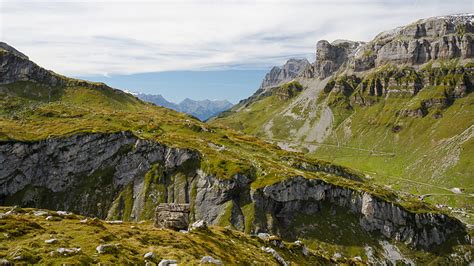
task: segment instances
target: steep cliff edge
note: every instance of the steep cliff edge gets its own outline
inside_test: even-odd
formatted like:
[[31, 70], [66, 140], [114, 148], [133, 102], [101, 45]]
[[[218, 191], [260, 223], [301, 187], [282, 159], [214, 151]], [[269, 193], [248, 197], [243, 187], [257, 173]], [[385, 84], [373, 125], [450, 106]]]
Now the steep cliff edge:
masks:
[[[367, 231], [378, 231], [387, 237], [410, 244], [427, 248], [434, 244], [438, 245], [446, 241], [449, 236], [464, 231], [461, 223], [443, 214], [430, 214], [429, 209], [417, 214], [397, 204], [397, 196], [390, 194], [383, 199], [346, 185], [336, 185], [316, 179], [312, 180], [299, 176], [259, 188], [251, 188], [254, 177], [239, 173], [230, 179], [224, 179], [205, 173], [201, 168], [201, 155], [195, 150], [171, 148], [153, 141], [140, 139], [127, 132], [107, 134], [80, 134], [65, 138], [57, 138], [36, 142], [8, 142], [0, 145], [0, 156], [2, 163], [0, 170], [0, 204], [17, 205], [71, 211], [85, 215], [111, 219], [137, 220], [153, 218], [154, 207], [163, 202], [192, 203], [192, 220], [202, 219], [211, 224], [228, 224], [242, 231], [253, 232], [269, 232], [295, 239], [292, 230], [283, 229], [292, 224], [295, 214], [317, 214], [322, 202], [329, 202], [361, 216], [360, 223]], [[264, 214], [268, 214], [277, 218], [269, 222]], [[245, 207], [254, 206], [245, 211]]]

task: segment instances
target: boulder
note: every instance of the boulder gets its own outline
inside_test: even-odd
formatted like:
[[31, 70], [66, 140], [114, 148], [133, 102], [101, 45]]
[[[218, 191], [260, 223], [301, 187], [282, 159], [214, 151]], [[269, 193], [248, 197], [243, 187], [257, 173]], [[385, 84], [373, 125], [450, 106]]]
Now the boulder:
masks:
[[191, 225], [189, 229], [191, 231], [196, 230], [200, 230], [207, 229], [207, 223], [203, 220], [199, 220], [197, 221], [192, 224]]
[[201, 264], [209, 264], [222, 265], [222, 261], [221, 261], [210, 256], [205, 256], [201, 258], [200, 263]]
[[289, 265], [279, 253], [272, 248], [268, 247], [261, 247], [262, 251], [272, 254], [274, 258], [278, 261], [279, 264], [285, 266]]
[[96, 249], [97, 253], [102, 254], [114, 254], [118, 252], [118, 244], [102, 244], [96, 247]]
[[168, 260], [164, 259], [166, 260], [161, 260], [158, 265], [159, 266], [173, 266], [178, 265], [176, 260]]
[[47, 244], [53, 244], [58, 242], [58, 240], [53, 238], [54, 239], [50, 239], [43, 241]]
[[155, 258], [155, 253], [153, 252], [149, 252], [145, 254], [144, 255], [144, 259], [146, 260], [150, 260]]

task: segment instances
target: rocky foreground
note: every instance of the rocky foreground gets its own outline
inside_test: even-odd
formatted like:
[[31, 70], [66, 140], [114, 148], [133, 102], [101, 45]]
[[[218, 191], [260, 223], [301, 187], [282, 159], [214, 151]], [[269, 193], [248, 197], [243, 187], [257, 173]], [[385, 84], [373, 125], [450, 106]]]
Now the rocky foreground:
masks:
[[34, 209], [25, 209], [13, 207], [0, 207], [0, 244], [0, 265], [5, 265], [22, 263], [55, 264], [63, 263], [72, 264], [108, 263], [116, 264], [179, 265], [200, 264], [216, 265], [229, 264], [279, 264], [289, 265], [289, 263], [323, 265], [332, 264], [336, 261], [321, 256], [313, 251], [309, 250], [300, 242], [291, 243], [282, 241], [277, 237], [264, 235], [252, 236], [233, 230], [217, 227], [202, 227], [181, 231], [154, 228], [151, 222], [147, 221], [137, 223], [117, 221], [105, 221], [94, 218], [89, 218], [62, 211], [54, 211]]

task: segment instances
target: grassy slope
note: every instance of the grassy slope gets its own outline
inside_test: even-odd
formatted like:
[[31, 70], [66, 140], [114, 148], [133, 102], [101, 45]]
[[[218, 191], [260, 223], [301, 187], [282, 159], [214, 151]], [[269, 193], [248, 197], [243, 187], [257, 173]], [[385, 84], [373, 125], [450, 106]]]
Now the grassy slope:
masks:
[[[314, 252], [310, 252], [309, 256], [303, 256], [302, 249], [291, 243], [284, 242], [284, 246], [280, 248], [258, 238], [250, 236], [240, 232], [219, 227], [212, 227], [208, 230], [195, 231], [186, 234], [174, 231], [154, 228], [150, 222], [136, 223], [109, 224], [101, 220], [88, 218], [88, 222], [81, 222], [85, 217], [72, 214], [60, 216], [55, 212], [49, 211], [45, 216], [34, 216], [35, 209], [16, 209], [14, 213], [0, 219], [0, 258], [5, 258], [12, 262], [22, 263], [56, 264], [60, 263], [75, 264], [81, 263], [88, 264], [95, 263], [118, 264], [145, 264], [144, 255], [148, 252], [155, 252], [155, 258], [147, 261], [157, 263], [163, 259], [175, 259], [181, 264], [193, 264], [197, 265], [203, 256], [211, 256], [225, 263], [248, 264], [276, 264], [276, 260], [268, 253], [262, 252], [261, 247], [272, 247], [288, 261], [298, 264], [304, 264], [308, 263], [325, 265], [331, 262]], [[101, 244], [120, 244], [118, 251], [111, 254], [97, 254], [96, 247]], [[80, 248], [81, 252], [67, 256], [57, 254], [58, 248]], [[44, 240], [57, 239], [57, 243], [47, 244]], [[0, 207], [0, 213], [4, 213], [12, 208]], [[52, 215], [54, 219], [49, 221], [45, 219], [47, 215]], [[19, 255], [21, 259], [14, 260]]]
[[[321, 158], [363, 171], [371, 176], [376, 183], [389, 185], [395, 189], [421, 195], [431, 194], [426, 200], [436, 203], [445, 204], [455, 207], [465, 208], [468, 213], [474, 213], [474, 181], [473, 177], [474, 169], [472, 162], [474, 151], [473, 141], [474, 101], [474, 96], [471, 92], [466, 97], [455, 99], [453, 104], [443, 108], [430, 108], [427, 116], [414, 118], [397, 115], [400, 110], [418, 108], [421, 102], [428, 99], [444, 99], [446, 90], [450, 89], [454, 86], [428, 86], [412, 97], [401, 96], [378, 99], [374, 105], [367, 107], [354, 106], [355, 110], [345, 116], [344, 124], [336, 128], [326, 142], [369, 150], [382, 151], [395, 154], [392, 156], [375, 156], [370, 152], [351, 149], [323, 146], [308, 156]], [[463, 189], [463, 194], [454, 194], [449, 190], [455, 187]], [[331, 107], [335, 113], [341, 113], [342, 106], [335, 105]], [[473, 218], [463, 215], [459, 217], [470, 223], [474, 222]], [[347, 130], [348, 126], [351, 132], [348, 137]], [[434, 117], [441, 114], [441, 118]], [[398, 130], [392, 130], [397, 126]]]

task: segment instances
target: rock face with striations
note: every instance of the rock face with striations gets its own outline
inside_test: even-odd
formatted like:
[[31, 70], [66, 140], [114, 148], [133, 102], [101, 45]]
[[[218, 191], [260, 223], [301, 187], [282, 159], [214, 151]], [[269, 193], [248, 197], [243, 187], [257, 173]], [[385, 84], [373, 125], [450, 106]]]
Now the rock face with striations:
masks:
[[156, 205], [167, 200], [185, 203], [190, 196], [166, 189], [159, 191], [153, 190], [150, 181], [145, 180], [145, 174], [154, 168], [153, 174], [161, 170], [164, 174], [161, 181], [165, 183], [176, 174], [178, 180], [184, 184], [194, 177], [192, 172], [181, 170], [181, 166], [193, 168], [193, 164], [199, 164], [199, 154], [194, 151], [186, 149], [170, 148], [153, 141], [139, 139], [128, 132], [109, 134], [80, 134], [65, 138], [56, 138], [35, 142], [8, 142], [0, 144], [0, 204], [16, 204], [10, 200], [16, 198], [16, 203], [25, 206], [73, 211], [81, 214], [103, 218], [130, 220], [131, 219], [151, 218]]
[[420, 20], [412, 24], [381, 33], [373, 40], [367, 43], [348, 41], [337, 41], [330, 43], [324, 40], [318, 42], [316, 51], [315, 76], [323, 79], [339, 70], [351, 70], [357, 72], [364, 71], [387, 64], [399, 64], [418, 65], [426, 63], [431, 60], [460, 58], [465, 59], [474, 57], [474, 15], [470, 14], [428, 18]]
[[312, 180], [301, 177], [296, 177], [268, 186], [252, 193], [252, 198], [256, 205], [256, 212], [270, 213], [279, 219], [271, 221], [260, 220], [256, 222], [256, 231], [271, 232], [296, 238], [287, 228], [291, 228], [293, 219], [297, 214], [317, 215], [323, 204], [328, 202], [343, 208], [358, 216], [360, 224], [365, 230], [378, 232], [389, 238], [424, 248], [440, 244], [445, 241], [452, 233], [462, 231], [463, 227], [461, 222], [454, 220], [443, 214], [429, 213], [411, 213], [393, 203], [383, 201], [369, 194], [332, 185], [319, 180]]
[[387, 64], [401, 64], [418, 65], [423, 64], [431, 60], [460, 58], [462, 60], [474, 57], [474, 27], [473, 25], [474, 15], [457, 15], [441, 17], [436, 17], [420, 20], [407, 26], [399, 27], [392, 30], [380, 33], [375, 39], [368, 43], [362, 48], [350, 59], [349, 68], [358, 71], [362, 71]]

